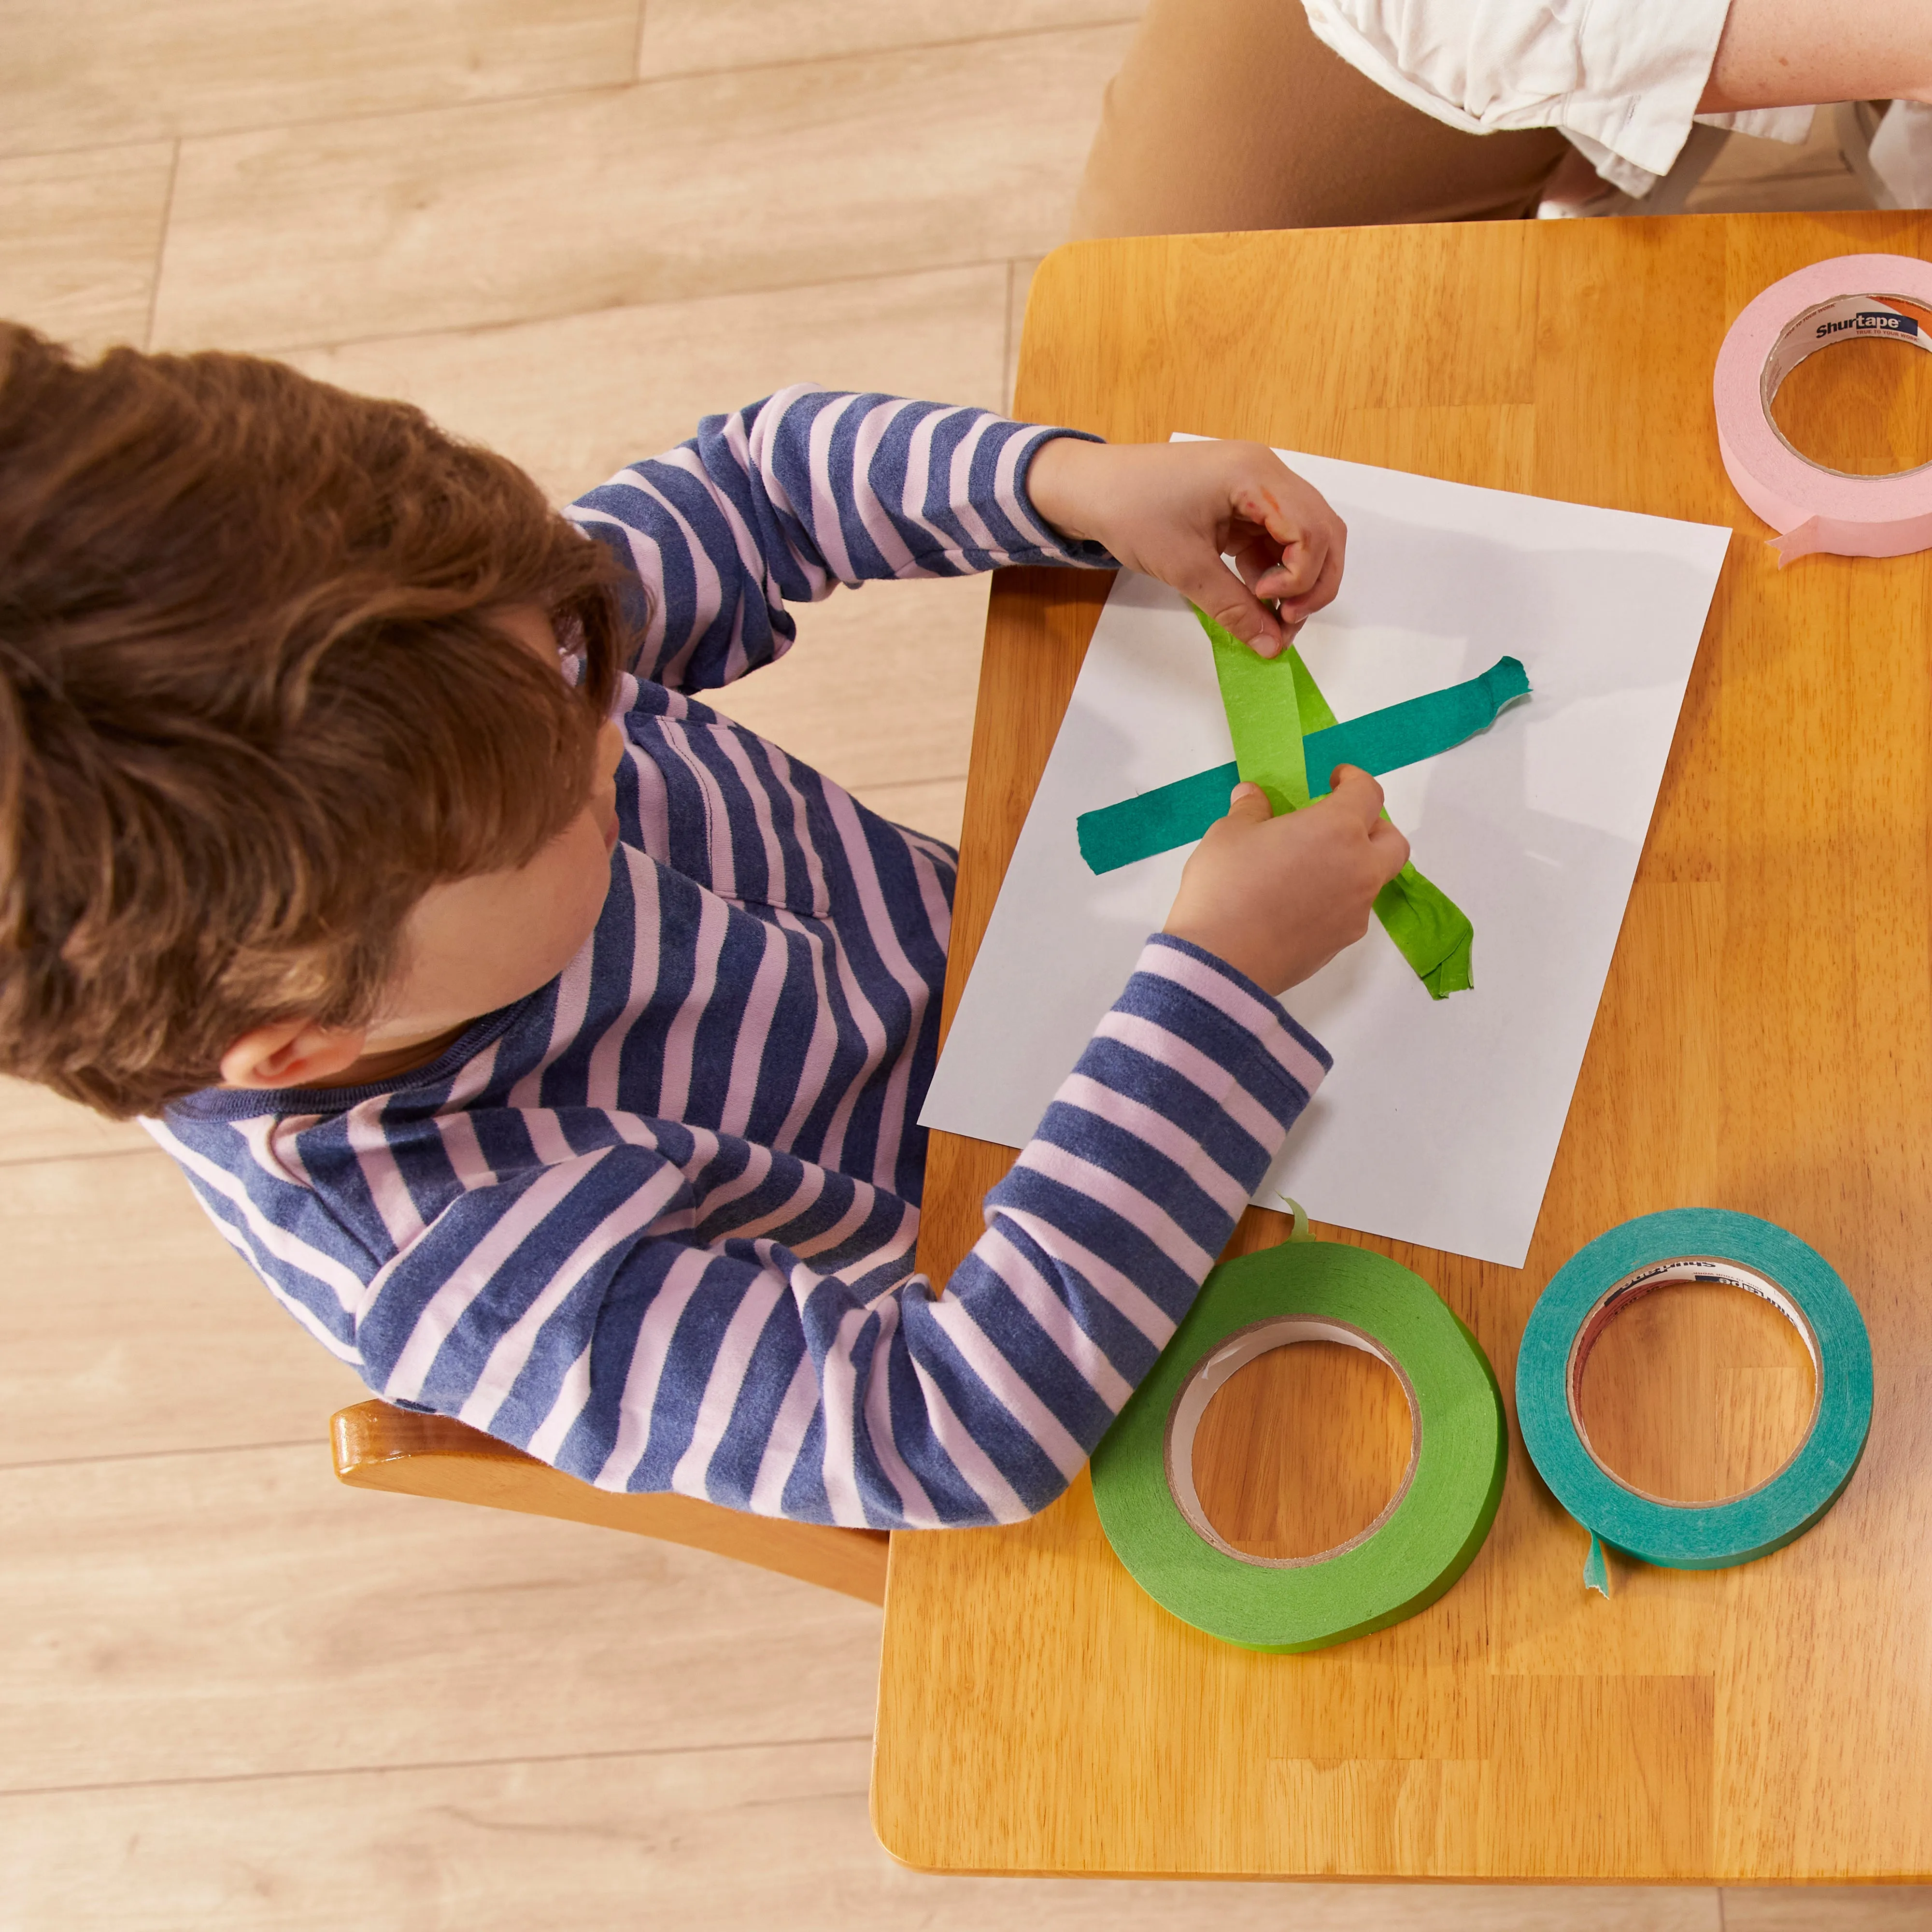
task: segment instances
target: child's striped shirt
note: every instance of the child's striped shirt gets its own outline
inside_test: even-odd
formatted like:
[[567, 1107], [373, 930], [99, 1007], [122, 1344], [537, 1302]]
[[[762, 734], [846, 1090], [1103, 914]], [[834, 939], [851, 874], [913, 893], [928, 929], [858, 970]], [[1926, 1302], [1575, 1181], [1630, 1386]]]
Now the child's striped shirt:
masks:
[[200, 1093], [152, 1124], [222, 1231], [304, 1325], [387, 1399], [458, 1418], [609, 1489], [679, 1491], [742, 1508], [840, 1524], [926, 1527], [1016, 1520], [1058, 1495], [1160, 1352], [1328, 1061], [1319, 1046], [1244, 977], [1186, 943], [1155, 937], [1008, 1178], [987, 1198], [986, 1234], [938, 1297], [913, 1266], [926, 1138], [916, 1120], [934, 1066], [955, 862], [949, 848], [883, 820], [831, 782], [692, 698], [774, 659], [794, 634], [785, 605], [873, 578], [959, 574], [1010, 563], [1108, 563], [1104, 554], [1061, 542], [1032, 510], [1024, 474], [1048, 430], [964, 409], [798, 388], [704, 425], [693, 440], [592, 490], [569, 514], [629, 566], [644, 643], [636, 679], [627, 679], [611, 888], [592, 938], [554, 982], [473, 1025], [433, 1064], [362, 1089]]

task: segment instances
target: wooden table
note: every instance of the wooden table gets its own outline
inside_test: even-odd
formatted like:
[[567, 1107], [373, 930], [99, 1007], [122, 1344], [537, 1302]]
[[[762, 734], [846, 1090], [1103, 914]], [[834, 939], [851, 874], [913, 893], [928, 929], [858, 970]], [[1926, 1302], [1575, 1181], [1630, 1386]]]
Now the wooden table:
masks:
[[[1310, 1657], [1262, 1656], [1217, 1643], [1168, 1616], [1131, 1582], [1102, 1536], [1085, 1478], [1036, 1520], [1009, 1530], [893, 1538], [872, 1799], [880, 1838], [908, 1864], [947, 1872], [1752, 1882], [1917, 1879], [1932, 1875], [1932, 1030], [1928, 790], [1932, 758], [1932, 558], [1805, 560], [1781, 574], [1721, 470], [1710, 416], [1709, 371], [1728, 322], [1772, 280], [1826, 255], [1932, 252], [1932, 220], [1907, 213], [1532, 223], [1130, 241], [1063, 249], [1040, 268], [1027, 318], [1016, 412], [1134, 441], [1187, 430], [1381, 464], [1464, 482], [1733, 526], [1733, 541], [1527, 1267], [1520, 1272], [1352, 1234], [1422, 1273], [1478, 1335], [1509, 1395], [1517, 1336], [1554, 1268], [1602, 1228], [1654, 1208], [1706, 1203], [1773, 1218], [1819, 1248], [1849, 1282], [1870, 1325], [1877, 1407], [1865, 1461], [1834, 1513], [1796, 1546], [1747, 1568], [1696, 1574], [1618, 1564], [1610, 1602], [1582, 1590], [1583, 1536], [1542, 1488], [1513, 1432], [1510, 1479], [1492, 1534], [1465, 1579], [1431, 1610], [1384, 1634]], [[1613, 1326], [1589, 1394], [1624, 1472], [1666, 1468], [1684, 1496], [1725, 1494], [1768, 1472], [1808, 1406], [1808, 1370], [1778, 1321], [1751, 1324], [1721, 1292]], [[1016, 571], [992, 593], [947, 1000], [957, 1000], [1106, 590], [1104, 580]], [[1210, 1513], [1242, 1520], [1254, 1547], [1322, 1546], [1322, 1526], [1241, 1475], [1273, 1397], [1296, 1393], [1300, 1448], [1329, 1458], [1329, 1491], [1386, 1496], [1391, 1429], [1385, 1390], [1293, 1349], [1264, 1360], [1220, 1427]], [[1852, 442], [1861, 383], [1904, 387], [1881, 430], [1894, 466], [1931, 457], [1932, 359], [1854, 344], [1798, 371], [1792, 433], [1821, 455]], [[981, 1231], [980, 1199], [1011, 1161], [1008, 1150], [942, 1135], [933, 1142], [920, 1262], [941, 1282]], [[1251, 1210], [1235, 1246], [1280, 1239], [1280, 1218]]]

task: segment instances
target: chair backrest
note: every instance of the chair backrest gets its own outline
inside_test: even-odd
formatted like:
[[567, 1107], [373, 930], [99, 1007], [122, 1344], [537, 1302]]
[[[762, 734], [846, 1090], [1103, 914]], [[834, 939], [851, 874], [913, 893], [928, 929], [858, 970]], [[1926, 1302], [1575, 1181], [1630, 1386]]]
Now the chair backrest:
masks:
[[670, 1494], [634, 1495], [607, 1492], [559, 1471], [466, 1424], [371, 1400], [343, 1409], [332, 1418], [332, 1438], [337, 1477], [352, 1486], [440, 1498], [584, 1522], [706, 1550], [878, 1604], [884, 1603], [890, 1538], [885, 1532], [821, 1526], [742, 1514], [699, 1499]]

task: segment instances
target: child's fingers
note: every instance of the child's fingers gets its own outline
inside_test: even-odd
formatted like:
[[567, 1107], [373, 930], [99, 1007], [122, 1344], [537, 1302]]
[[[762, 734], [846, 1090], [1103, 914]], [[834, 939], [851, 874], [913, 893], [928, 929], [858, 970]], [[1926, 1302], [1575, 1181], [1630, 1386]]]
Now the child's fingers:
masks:
[[1192, 568], [1167, 579], [1232, 635], [1253, 648], [1261, 657], [1271, 658], [1279, 655], [1283, 646], [1283, 632], [1279, 620], [1214, 554], [1210, 558], [1193, 560]]
[[1369, 844], [1382, 863], [1384, 883], [1395, 878], [1408, 865], [1411, 854], [1410, 842], [1398, 827], [1385, 818], [1379, 818], [1369, 832]]
[[1328, 563], [1330, 547], [1328, 532], [1318, 528], [1299, 530], [1285, 539], [1276, 530], [1270, 530], [1268, 548], [1275, 558], [1253, 586], [1259, 596], [1287, 601], [1302, 598], [1314, 591]]
[[1383, 790], [1374, 778], [1358, 766], [1345, 764], [1336, 766], [1330, 776], [1330, 794], [1340, 806], [1359, 818], [1364, 830], [1372, 838], [1383, 808]]
[[[1316, 589], [1297, 598], [1283, 594], [1287, 574], [1282, 570], [1280, 550], [1265, 532], [1258, 531], [1232, 553], [1243, 581], [1271, 611], [1284, 637], [1291, 640], [1309, 614], [1330, 600], [1330, 596], [1321, 594], [1318, 577]], [[1300, 607], [1312, 598], [1316, 600], [1305, 609]]]
[[1242, 523], [1265, 533], [1267, 542], [1254, 544], [1255, 589], [1269, 598], [1300, 599], [1310, 596], [1330, 569], [1339, 584], [1346, 547], [1346, 526], [1318, 493], [1285, 466], [1271, 452], [1257, 447], [1245, 451], [1231, 492], [1231, 506]]
[[1330, 795], [1360, 820], [1384, 881], [1396, 876], [1408, 862], [1410, 848], [1406, 836], [1383, 815], [1384, 795], [1376, 778], [1357, 766], [1344, 765], [1336, 767], [1331, 776]]
[[1279, 612], [1283, 621], [1297, 626], [1333, 602], [1340, 590], [1343, 567], [1342, 555], [1340, 547], [1331, 547], [1326, 554], [1316, 583], [1300, 596], [1282, 598]]
[[1256, 824], [1265, 823], [1273, 817], [1272, 808], [1262, 786], [1250, 782], [1238, 783], [1231, 791], [1228, 818], [1246, 823]]
[[1244, 520], [1238, 520], [1223, 535], [1222, 547], [1227, 555], [1232, 557], [1244, 582], [1258, 593], [1271, 597], [1281, 594], [1276, 586], [1283, 581], [1282, 547], [1264, 527]]

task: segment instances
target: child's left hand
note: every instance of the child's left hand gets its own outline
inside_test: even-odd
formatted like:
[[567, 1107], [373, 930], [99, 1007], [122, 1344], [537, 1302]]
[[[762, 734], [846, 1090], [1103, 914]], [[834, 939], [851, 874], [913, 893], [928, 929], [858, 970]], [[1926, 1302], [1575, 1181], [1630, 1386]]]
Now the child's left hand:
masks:
[[[1121, 564], [1170, 584], [1264, 658], [1277, 656], [1307, 617], [1332, 601], [1340, 586], [1346, 550], [1346, 526], [1319, 494], [1261, 444], [1225, 441], [1135, 445], [1094, 444], [1061, 436], [1039, 448], [1028, 471], [1027, 488], [1034, 507], [1056, 530], [1070, 538], [1100, 542]], [[1240, 577], [1227, 570], [1224, 555], [1236, 560]], [[1278, 614], [1262, 600], [1279, 600]]]

